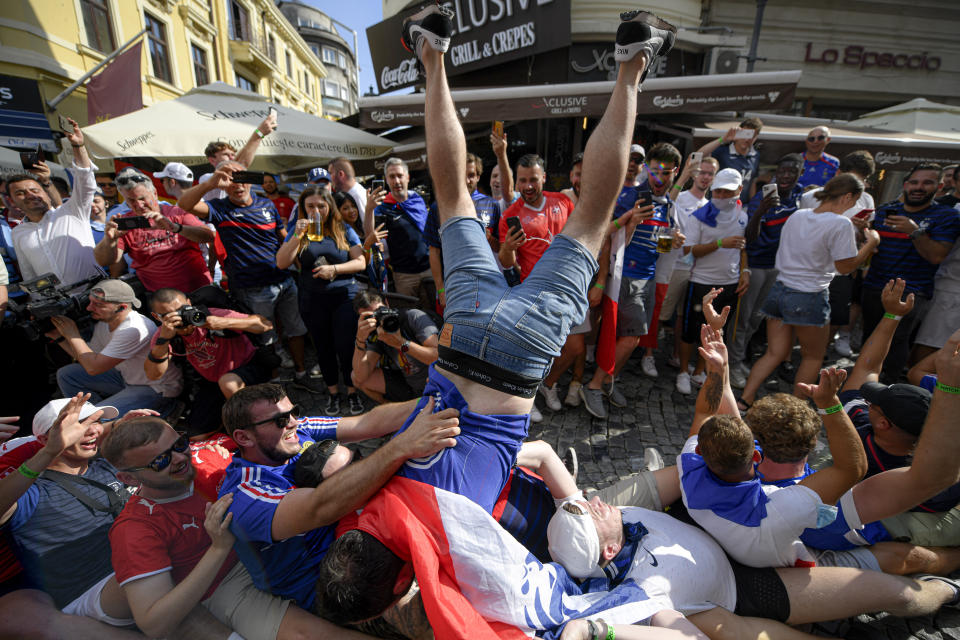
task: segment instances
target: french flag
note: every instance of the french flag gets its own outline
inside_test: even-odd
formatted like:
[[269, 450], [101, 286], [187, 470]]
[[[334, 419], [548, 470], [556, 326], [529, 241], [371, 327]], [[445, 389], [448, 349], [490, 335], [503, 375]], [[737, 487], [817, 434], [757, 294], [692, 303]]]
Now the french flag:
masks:
[[601, 616], [609, 623], [630, 624], [644, 620], [665, 607], [663, 602], [651, 598], [630, 578], [611, 591], [584, 593], [562, 567], [554, 563], [542, 564], [506, 531], [481, 507], [467, 498], [408, 478], [394, 477], [359, 513], [340, 520], [338, 535], [353, 529], [360, 529], [374, 536], [401, 558], [412, 564], [422, 593], [426, 612], [436, 638], [482, 640], [499, 638], [512, 640], [531, 637], [539, 631], [548, 639], [558, 638], [564, 624], [571, 619]]
[[598, 367], [612, 375], [614, 370], [615, 362], [615, 351], [617, 336], [617, 318], [618, 302], [624, 262], [624, 252], [626, 244], [626, 229], [621, 229], [611, 236], [610, 267], [602, 301], [602, 320], [599, 335], [597, 339], [596, 360]]

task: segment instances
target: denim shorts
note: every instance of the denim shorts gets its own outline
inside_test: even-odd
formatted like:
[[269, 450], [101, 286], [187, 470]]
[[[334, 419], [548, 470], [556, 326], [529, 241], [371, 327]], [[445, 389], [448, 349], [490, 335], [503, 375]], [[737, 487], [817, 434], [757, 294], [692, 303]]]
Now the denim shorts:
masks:
[[440, 230], [444, 261], [444, 279], [446, 291], [445, 324], [439, 344], [482, 360], [491, 365], [528, 378], [543, 379], [564, 344], [571, 329], [583, 322], [588, 309], [587, 288], [599, 265], [590, 252], [576, 240], [561, 234], [556, 237], [525, 280], [514, 288], [508, 286], [490, 248], [481, 221], [472, 215], [455, 217], [444, 223]]
[[[275, 324], [279, 324], [283, 333], [287, 338], [305, 335], [307, 331], [300, 314], [299, 307], [297, 286], [292, 276], [287, 276], [284, 280], [278, 283], [255, 287], [237, 288], [230, 290], [236, 299], [248, 307], [252, 313], [261, 315]], [[274, 342], [276, 329], [269, 331], [269, 336], [263, 341], [267, 343]]]
[[830, 322], [830, 306], [828, 288], [818, 292], [804, 292], [791, 289], [778, 280], [771, 288], [759, 312], [765, 317], [779, 319], [788, 325], [821, 327]]

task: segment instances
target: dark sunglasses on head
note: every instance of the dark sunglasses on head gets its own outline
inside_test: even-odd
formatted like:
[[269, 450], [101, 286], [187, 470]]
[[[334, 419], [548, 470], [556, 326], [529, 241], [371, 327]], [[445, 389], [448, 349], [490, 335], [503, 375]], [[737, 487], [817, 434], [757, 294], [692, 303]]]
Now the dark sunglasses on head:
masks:
[[808, 135], [807, 140], [812, 142], [815, 141], [821, 141], [826, 139], [826, 135], [820, 135], [818, 136], [809, 136]]
[[299, 420], [301, 413], [301, 407], [298, 405], [294, 405], [290, 411], [278, 413], [270, 417], [263, 420], [238, 427], [239, 428], [244, 428], [255, 427], [262, 424], [272, 422], [281, 430], [286, 428], [291, 416], [296, 420]]
[[144, 466], [122, 469], [122, 471], [133, 472], [149, 469], [157, 472], [161, 472], [169, 466], [172, 460], [172, 452], [185, 453], [189, 448], [189, 438], [185, 435], [181, 435], [169, 448], [155, 457], [151, 462]]

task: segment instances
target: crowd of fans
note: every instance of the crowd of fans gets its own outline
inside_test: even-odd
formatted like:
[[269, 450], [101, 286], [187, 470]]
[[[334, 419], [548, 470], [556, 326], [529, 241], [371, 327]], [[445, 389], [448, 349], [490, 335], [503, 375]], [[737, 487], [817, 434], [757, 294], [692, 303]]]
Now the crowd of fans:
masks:
[[[545, 160], [532, 153], [509, 161], [506, 135], [492, 133], [489, 193], [482, 192], [483, 159], [468, 150], [442, 73], [452, 15], [432, 6], [405, 22], [403, 41], [418, 56], [426, 81], [427, 155], [434, 203], [412, 188], [407, 163], [390, 157], [365, 189], [346, 157], [313, 169], [295, 199], [274, 174], [252, 184], [246, 170], [277, 121], [267, 116], [240, 150], [216, 140], [203, 149], [212, 169], [195, 181], [191, 169], [174, 161], [152, 175], [133, 167], [99, 174], [87, 155], [82, 129], [71, 120], [72, 188], [61, 195], [44, 164], [4, 180], [0, 285], [4, 348], [13, 360], [5, 387], [32, 411], [31, 429], [19, 432], [15, 417], [0, 420], [0, 561], [0, 638], [302, 638], [445, 637], [465, 623], [464, 637], [486, 637], [506, 624], [570, 638], [807, 638], [793, 626], [878, 610], [915, 616], [960, 603], [960, 585], [947, 576], [960, 568], [960, 441], [951, 433], [960, 405], [960, 206], [954, 191], [960, 168], [922, 162], [906, 173], [900, 198], [877, 206], [869, 192], [875, 162], [867, 150], [832, 157], [828, 127], [813, 127], [802, 151], [781, 157], [766, 182], [756, 147], [764, 123], [753, 117], [685, 157], [672, 143], [631, 144], [638, 86], [650, 64], [672, 47], [675, 29], [647, 12], [626, 13], [617, 36], [618, 80], [608, 109], [582, 152], [571, 159], [568, 189], [548, 192]], [[676, 466], [664, 466], [652, 450], [648, 469], [589, 497], [576, 487], [576, 455], [526, 440], [529, 422], [582, 405], [595, 419], [633, 403], [618, 378], [638, 347], [643, 375], [659, 377], [658, 361], [675, 369], [677, 397], [696, 403], [693, 424]], [[410, 532], [433, 516], [413, 507], [411, 484], [429, 485], [466, 499], [442, 531], [459, 522], [478, 552], [457, 557], [456, 576], [428, 563]], [[438, 571], [485, 627], [439, 603]], [[303, 416], [285, 388], [326, 397], [325, 416]], [[340, 444], [393, 436], [367, 458]], [[760, 392], [774, 374], [792, 377], [793, 395]], [[823, 366], [831, 344], [838, 355], [857, 358], [851, 371]], [[611, 616], [600, 594], [633, 607]], [[823, 428], [830, 456], [812, 459]], [[55, 381], [54, 400], [30, 376]], [[567, 597], [561, 615], [550, 594]]]

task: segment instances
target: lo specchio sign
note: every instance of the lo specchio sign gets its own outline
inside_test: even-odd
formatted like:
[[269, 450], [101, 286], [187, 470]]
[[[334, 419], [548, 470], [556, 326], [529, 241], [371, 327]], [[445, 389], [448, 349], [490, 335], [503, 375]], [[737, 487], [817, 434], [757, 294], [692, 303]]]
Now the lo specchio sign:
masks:
[[[568, 46], [570, 42], [570, 0], [449, 0], [440, 3], [455, 11], [454, 34], [446, 62], [447, 75], [452, 76], [532, 55]], [[403, 18], [413, 12], [402, 12], [367, 29], [367, 37], [380, 93], [415, 85], [417, 81], [416, 58], [399, 43]]]

